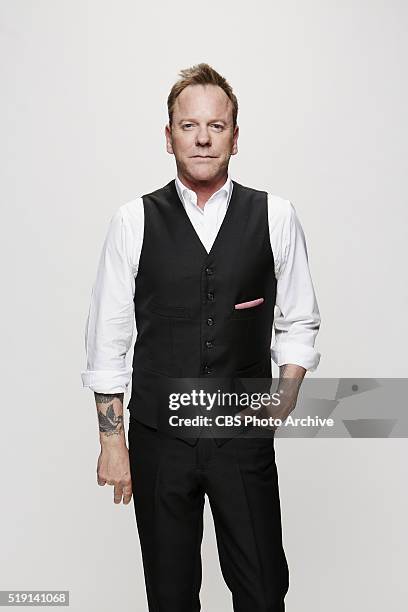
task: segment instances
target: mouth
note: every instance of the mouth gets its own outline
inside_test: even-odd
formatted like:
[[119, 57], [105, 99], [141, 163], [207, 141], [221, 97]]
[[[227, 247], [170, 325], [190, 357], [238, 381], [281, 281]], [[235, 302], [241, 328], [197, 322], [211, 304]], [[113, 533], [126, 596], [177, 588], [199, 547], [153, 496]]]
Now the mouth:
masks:
[[192, 156], [192, 158], [205, 159], [211, 159], [216, 157], [214, 156], [208, 156], [194, 155], [196, 156]]

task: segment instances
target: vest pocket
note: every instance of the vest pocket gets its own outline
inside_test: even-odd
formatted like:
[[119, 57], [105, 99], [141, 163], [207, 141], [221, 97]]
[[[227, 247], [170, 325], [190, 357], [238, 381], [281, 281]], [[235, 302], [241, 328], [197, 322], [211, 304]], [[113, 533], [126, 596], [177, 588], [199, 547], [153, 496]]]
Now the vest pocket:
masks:
[[152, 301], [150, 305], [150, 310], [156, 314], [166, 317], [175, 318], [192, 318], [191, 309], [186, 307], [180, 306], [176, 306], [161, 304], [157, 302]]
[[246, 308], [238, 309], [233, 308], [229, 318], [235, 320], [240, 320], [253, 318], [257, 316], [263, 312], [265, 308], [265, 300], [264, 302], [255, 306], [250, 307]]

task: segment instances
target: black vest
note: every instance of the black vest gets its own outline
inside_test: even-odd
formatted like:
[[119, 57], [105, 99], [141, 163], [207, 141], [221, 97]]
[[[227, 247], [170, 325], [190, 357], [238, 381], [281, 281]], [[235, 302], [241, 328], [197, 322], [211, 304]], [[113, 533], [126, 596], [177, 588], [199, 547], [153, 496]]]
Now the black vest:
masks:
[[[179, 197], [174, 180], [143, 198], [145, 224], [143, 242], [135, 285], [135, 314], [137, 333], [133, 360], [132, 393], [128, 407], [137, 420], [157, 428], [159, 416], [168, 406], [160, 392], [160, 386], [171, 378], [198, 378], [204, 382], [221, 377], [265, 378], [271, 380], [270, 348], [276, 293], [276, 280], [274, 270], [274, 259], [270, 243], [267, 208], [267, 192], [246, 187], [234, 181], [232, 194], [225, 216], [209, 254], [205, 249], [196, 232]], [[262, 304], [246, 309], [234, 309], [235, 304], [261, 298], [265, 299]]]

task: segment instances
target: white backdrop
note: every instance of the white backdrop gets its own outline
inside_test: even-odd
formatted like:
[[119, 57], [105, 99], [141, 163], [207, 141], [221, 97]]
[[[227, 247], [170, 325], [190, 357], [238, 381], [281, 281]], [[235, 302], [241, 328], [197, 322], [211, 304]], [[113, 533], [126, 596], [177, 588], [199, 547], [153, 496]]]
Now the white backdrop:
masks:
[[[145, 610], [144, 583], [133, 506], [113, 505], [112, 487], [99, 487], [95, 481], [99, 439], [93, 393], [81, 388], [80, 373], [85, 364], [84, 327], [99, 254], [110, 218], [121, 204], [167, 183], [175, 174], [174, 158], [165, 152], [166, 98], [179, 70], [204, 60], [229, 79], [239, 100], [239, 154], [231, 159], [230, 174], [236, 181], [292, 200], [306, 234], [311, 272], [323, 321], [316, 345], [322, 355], [319, 369], [308, 377], [406, 377], [407, 305], [406, 263], [407, 191], [407, 4], [402, 1], [334, 0], [233, 2], [148, 2], [85, 0], [0, 0], [1, 127], [1, 250], [2, 426], [0, 452], [2, 500], [0, 589], [70, 589], [73, 612]], [[291, 573], [287, 612], [405, 611], [408, 589], [405, 574], [407, 538], [406, 439], [276, 440], [285, 548]], [[219, 569], [211, 515], [207, 505], [204, 544], [203, 611], [220, 612], [233, 609]]]

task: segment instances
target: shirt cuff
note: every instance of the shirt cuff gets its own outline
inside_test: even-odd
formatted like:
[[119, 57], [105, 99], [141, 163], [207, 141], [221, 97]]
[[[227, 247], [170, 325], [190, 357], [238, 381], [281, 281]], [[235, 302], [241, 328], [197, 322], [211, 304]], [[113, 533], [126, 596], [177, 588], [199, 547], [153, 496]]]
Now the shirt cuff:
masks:
[[87, 370], [81, 372], [83, 387], [88, 387], [93, 391], [99, 393], [113, 394], [114, 393], [126, 393], [132, 374], [132, 369], [118, 371], [114, 370], [99, 370], [95, 371]]
[[310, 371], [316, 370], [320, 360], [321, 354], [313, 347], [304, 344], [284, 342], [280, 342], [271, 348], [271, 356], [273, 361], [279, 366], [287, 364], [293, 364], [301, 366]]

